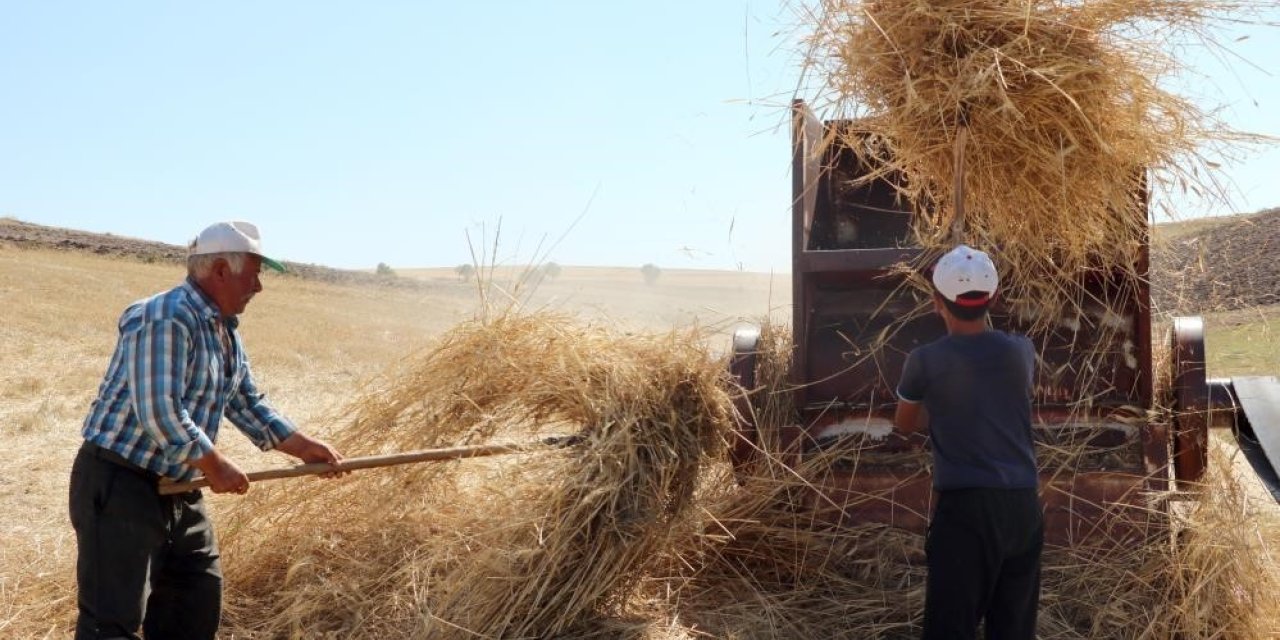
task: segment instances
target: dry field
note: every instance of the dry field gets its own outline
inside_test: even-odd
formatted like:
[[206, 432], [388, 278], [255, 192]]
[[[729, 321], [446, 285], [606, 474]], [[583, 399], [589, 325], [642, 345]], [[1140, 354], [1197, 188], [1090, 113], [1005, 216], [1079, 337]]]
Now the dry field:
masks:
[[[79, 439], [78, 428], [110, 355], [118, 313], [132, 300], [174, 285], [183, 275], [174, 263], [138, 261], [135, 257], [0, 244], [0, 438], [8, 457], [0, 479], [0, 603], [0, 637], [10, 637], [4, 624], [22, 616], [12, 595], [25, 578], [65, 568], [75, 546], [65, 511], [66, 476]], [[267, 275], [264, 291], [246, 313], [242, 327], [261, 384], [277, 405], [306, 429], [326, 436], [344, 427], [348, 405], [364, 386], [396, 372], [403, 359], [424, 349], [437, 334], [478, 312], [481, 290], [474, 281], [463, 281], [450, 269], [400, 271], [400, 277], [416, 279], [418, 286], [378, 286], [367, 283], [340, 283]], [[789, 275], [664, 270], [655, 284], [645, 284], [638, 269], [568, 268], [532, 289], [511, 285], [505, 293], [491, 288], [486, 295], [516, 299], [530, 309], [553, 309], [627, 328], [662, 330], [695, 324], [710, 328], [709, 350], [722, 349], [734, 324], [769, 314], [784, 321], [789, 317]], [[1280, 372], [1280, 307], [1272, 306], [1209, 313], [1210, 376]], [[283, 456], [259, 454], [229, 428], [221, 443], [247, 470], [288, 464]], [[1251, 484], [1272, 549], [1280, 535], [1280, 510], [1266, 504], [1259, 485]], [[59, 607], [66, 618], [47, 620], [48, 630], [61, 628], [74, 612], [73, 594], [66, 593]], [[520, 269], [496, 270], [491, 277], [498, 284], [518, 281]], [[236, 497], [213, 497], [214, 512], [226, 513]]]
[[[0, 245], [0, 438], [8, 457], [0, 476], [0, 568], [27, 566], [32, 574], [74, 550], [65, 508], [67, 476], [83, 419], [113, 349], [117, 316], [129, 302], [177, 284], [183, 276], [180, 266], [164, 262], [146, 264], [130, 257]], [[404, 357], [420, 352], [434, 335], [477, 312], [479, 291], [474, 281], [463, 282], [450, 269], [410, 274], [427, 282], [423, 287], [382, 287], [365, 284], [336, 284], [267, 274], [262, 292], [244, 315], [242, 328], [257, 377], [273, 402], [304, 428], [322, 435], [342, 426], [342, 411], [364, 385], [393, 370]], [[513, 296], [533, 308], [553, 308], [638, 329], [663, 329], [695, 323], [715, 328], [727, 346], [727, 333], [738, 320], [762, 318], [770, 308], [788, 310], [789, 279], [756, 274], [725, 272], [665, 271], [654, 285], [645, 285], [638, 269], [565, 269], [560, 277], [527, 291], [515, 286]], [[285, 456], [259, 454], [230, 428], [220, 442], [246, 470], [288, 464]], [[0, 604], [5, 591], [12, 588], [14, 576], [0, 577]], [[513, 280], [516, 274], [497, 271], [492, 281], [499, 284]], [[495, 289], [490, 296], [506, 297]]]

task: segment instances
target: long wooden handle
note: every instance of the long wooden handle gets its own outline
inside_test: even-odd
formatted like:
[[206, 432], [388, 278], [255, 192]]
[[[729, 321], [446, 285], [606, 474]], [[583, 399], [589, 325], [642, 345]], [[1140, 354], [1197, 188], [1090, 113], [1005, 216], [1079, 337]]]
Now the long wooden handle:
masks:
[[953, 149], [953, 215], [950, 241], [953, 246], [965, 242], [966, 222], [965, 197], [965, 148], [969, 133], [967, 124], [961, 124], [958, 130]]
[[[345, 459], [338, 464], [318, 463], [301, 464], [293, 467], [252, 472], [247, 474], [250, 481], [266, 480], [322, 474], [337, 471], [347, 471], [430, 461], [442, 461], [522, 452], [559, 444], [572, 444], [553, 437], [543, 441], [519, 444], [494, 444], [463, 446], [386, 455], [351, 458]], [[187, 492], [209, 486], [207, 478], [197, 478], [186, 482], [160, 482], [159, 489], [160, 495], [170, 495]]]

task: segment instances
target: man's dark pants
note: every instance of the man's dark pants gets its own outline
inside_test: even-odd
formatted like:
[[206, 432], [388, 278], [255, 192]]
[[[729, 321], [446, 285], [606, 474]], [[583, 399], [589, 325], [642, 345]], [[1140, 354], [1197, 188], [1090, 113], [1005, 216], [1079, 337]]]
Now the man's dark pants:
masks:
[[137, 639], [140, 627], [148, 640], [214, 638], [220, 617], [222, 579], [215, 539], [199, 491], [170, 497], [158, 495], [155, 476], [88, 442], [79, 451], [72, 468], [69, 500], [71, 521], [77, 535], [78, 619], [75, 640], [116, 638]]
[[1034, 639], [1040, 584], [1040, 561], [1044, 533], [1043, 516], [1036, 489], [959, 489], [939, 492], [926, 543], [928, 573], [923, 637], [927, 640], [975, 638], [979, 621], [985, 619], [986, 639]]

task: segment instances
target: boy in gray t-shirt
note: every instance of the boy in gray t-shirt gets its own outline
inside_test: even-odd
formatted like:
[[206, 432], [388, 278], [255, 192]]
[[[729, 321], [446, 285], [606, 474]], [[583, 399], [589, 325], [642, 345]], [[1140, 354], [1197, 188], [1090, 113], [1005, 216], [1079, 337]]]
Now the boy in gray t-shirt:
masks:
[[1040, 579], [1040, 557], [1043, 544], [1043, 522], [1031, 428], [1034, 352], [1029, 339], [989, 329], [986, 316], [998, 286], [998, 274], [988, 255], [961, 244], [941, 258], [933, 270], [934, 306], [946, 323], [948, 335], [909, 353], [898, 389], [899, 401], [894, 421], [902, 432], [916, 432], [927, 415], [934, 460], [933, 484], [937, 498], [926, 541], [928, 571], [923, 638], [974, 638], [979, 622], [985, 618], [987, 638], [1034, 638]]

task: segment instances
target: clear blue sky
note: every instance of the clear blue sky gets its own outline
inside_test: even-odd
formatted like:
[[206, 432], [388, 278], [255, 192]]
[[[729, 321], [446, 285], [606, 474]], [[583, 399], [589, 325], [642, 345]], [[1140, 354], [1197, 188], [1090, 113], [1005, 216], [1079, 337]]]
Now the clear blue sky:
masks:
[[[0, 216], [181, 244], [214, 219], [248, 219], [262, 226], [269, 252], [282, 259], [351, 268], [449, 266], [471, 261], [465, 233], [477, 240], [503, 222], [500, 260], [524, 263], [540, 240], [560, 243], [544, 258], [563, 264], [786, 271], [789, 267], [789, 146], [784, 107], [795, 90], [799, 73], [794, 8], [777, 1], [441, 2], [416, 1], [94, 2], [0, 0]], [[1206, 75], [1190, 84], [1236, 128], [1280, 136], [1280, 32], [1255, 29], [1238, 51], [1251, 62], [1201, 63]], [[1274, 148], [1230, 169], [1240, 212], [1280, 205], [1280, 154]]]

